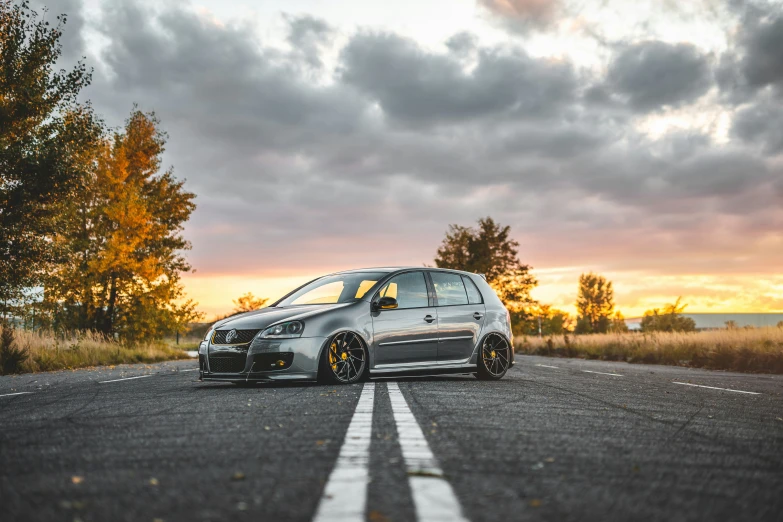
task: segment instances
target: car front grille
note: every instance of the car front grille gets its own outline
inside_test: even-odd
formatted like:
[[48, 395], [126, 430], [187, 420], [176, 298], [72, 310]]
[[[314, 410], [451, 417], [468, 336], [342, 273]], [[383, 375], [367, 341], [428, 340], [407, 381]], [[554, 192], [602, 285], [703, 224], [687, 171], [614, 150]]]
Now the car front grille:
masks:
[[244, 371], [247, 358], [246, 354], [233, 354], [229, 355], [209, 356], [209, 365], [211, 373], [240, 373]]
[[236, 335], [229, 343], [226, 339], [228, 334], [233, 329], [227, 329], [225, 330], [216, 330], [213, 335], [212, 340], [212, 344], [221, 345], [234, 345], [245, 344], [251, 342], [255, 336], [260, 330], [259, 329], [245, 330], [236, 329]]

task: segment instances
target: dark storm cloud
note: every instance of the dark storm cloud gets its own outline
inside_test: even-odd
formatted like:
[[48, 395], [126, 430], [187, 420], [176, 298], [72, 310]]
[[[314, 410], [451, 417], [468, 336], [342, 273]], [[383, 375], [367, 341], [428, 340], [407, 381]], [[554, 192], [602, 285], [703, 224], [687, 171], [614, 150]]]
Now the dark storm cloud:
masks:
[[[431, 50], [400, 36], [359, 31], [339, 50], [328, 23], [308, 17], [288, 17], [287, 45], [279, 48], [258, 39], [252, 27], [235, 24], [220, 25], [179, 5], [151, 11], [131, 2], [116, 0], [105, 5], [94, 27], [102, 40], [94, 84], [86, 93], [111, 124], [121, 124], [135, 100], [143, 110], [156, 110], [170, 136], [165, 159], [198, 195], [198, 207], [186, 231], [195, 247], [190, 259], [202, 274], [259, 272], [270, 266], [287, 273], [351, 266], [429, 262], [449, 223], [469, 224], [486, 214], [512, 226], [523, 242], [523, 255], [552, 262], [572, 263], [576, 252], [580, 263], [627, 262], [636, 267], [687, 262], [684, 252], [719, 266], [725, 257], [710, 258], [710, 248], [727, 231], [710, 224], [727, 218], [739, 222], [734, 251], [750, 246], [779, 219], [780, 174], [741, 141], [720, 147], [699, 133], [668, 133], [654, 140], [634, 130], [640, 111], [693, 102], [709, 84], [708, 59], [688, 47], [654, 43], [622, 47], [608, 79], [577, 71], [569, 62], [535, 58], [511, 44], [488, 47], [464, 32], [447, 41], [444, 51]], [[339, 55], [337, 65], [326, 59], [326, 51]], [[243, 256], [224, 255], [241, 245]]]
[[738, 104], [745, 102], [752, 98], [758, 90], [769, 87], [779, 96], [783, 95], [783, 19], [783, 8], [769, 3], [753, 2], [736, 2], [734, 6], [740, 16], [734, 44], [721, 58], [717, 74], [718, 82], [727, 101]]
[[295, 16], [285, 15], [289, 25], [288, 43], [304, 58], [304, 61], [314, 68], [320, 68], [322, 64], [320, 56], [325, 45], [329, 44], [333, 36], [333, 29], [324, 21], [308, 15]]
[[413, 124], [433, 124], [468, 120], [488, 116], [531, 118], [546, 116], [557, 112], [572, 99], [577, 81], [570, 64], [534, 59], [518, 49], [479, 49], [476, 66], [467, 73], [455, 55], [434, 53], [423, 49], [413, 41], [391, 34], [366, 33], [355, 36], [342, 51], [343, 68], [342, 81], [356, 87], [373, 99], [377, 100], [386, 114], [396, 120]]
[[628, 101], [633, 109], [639, 111], [649, 111], [667, 107], [677, 107], [694, 101], [706, 93], [712, 84], [709, 60], [691, 44], [670, 44], [658, 41], [646, 41], [622, 47], [611, 63], [608, 73], [608, 84], [615, 92]]
[[734, 135], [752, 146], [758, 146], [771, 155], [783, 152], [783, 108], [779, 100], [765, 100], [745, 107], [737, 111], [734, 117], [732, 131]]

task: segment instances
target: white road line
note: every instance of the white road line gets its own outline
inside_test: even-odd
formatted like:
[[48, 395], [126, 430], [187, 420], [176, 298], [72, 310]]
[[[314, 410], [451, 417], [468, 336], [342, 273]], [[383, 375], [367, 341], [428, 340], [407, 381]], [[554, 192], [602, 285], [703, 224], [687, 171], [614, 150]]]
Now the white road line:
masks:
[[675, 381], [671, 381], [675, 384], [704, 388], [731, 392], [749, 394], [758, 395], [762, 393], [756, 392], [746, 391], [716, 387], [687, 383]]
[[402, 452], [409, 478], [409, 483], [413, 498], [417, 519], [422, 522], [437, 521], [468, 521], [463, 515], [460, 504], [451, 486], [443, 477], [443, 473], [428, 445], [423, 433], [409, 407], [396, 382], [388, 382], [387, 386]]
[[547, 365], [541, 364], [536, 364], [535, 366], [548, 368], [559, 369], [560, 369], [559, 367]]
[[335, 466], [330, 475], [313, 520], [317, 522], [354, 522], [364, 522], [367, 496], [367, 487], [369, 483], [369, 462], [375, 387], [375, 383], [364, 384], [363, 390], [350, 423]]
[[597, 371], [581, 370], [582, 372], [589, 373], [605, 375], [618, 376], [622, 376], [624, 375], [614, 373], [600, 372]]
[[108, 383], [124, 381], [128, 380], [144, 378], [151, 377], [154, 375], [150, 374], [148, 375], [144, 375], [132, 377], [103, 381], [99, 381], [99, 383]]
[[17, 393], [12, 393], [0, 395], [0, 397], [14, 396], [19, 395], [26, 394], [30, 394], [34, 392], [15, 392]]

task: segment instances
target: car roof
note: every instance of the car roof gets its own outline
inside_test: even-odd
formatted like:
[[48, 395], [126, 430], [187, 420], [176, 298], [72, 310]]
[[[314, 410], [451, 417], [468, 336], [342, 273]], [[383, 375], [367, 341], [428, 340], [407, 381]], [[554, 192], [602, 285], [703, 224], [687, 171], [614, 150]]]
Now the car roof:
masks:
[[400, 271], [413, 270], [422, 270], [441, 271], [463, 273], [461, 274], [478, 275], [473, 273], [452, 269], [446, 269], [434, 267], [420, 266], [399, 266], [395, 267], [377, 267], [353, 269], [336, 272], [331, 275], [352, 273], [373, 272], [377, 272], [392, 273]]

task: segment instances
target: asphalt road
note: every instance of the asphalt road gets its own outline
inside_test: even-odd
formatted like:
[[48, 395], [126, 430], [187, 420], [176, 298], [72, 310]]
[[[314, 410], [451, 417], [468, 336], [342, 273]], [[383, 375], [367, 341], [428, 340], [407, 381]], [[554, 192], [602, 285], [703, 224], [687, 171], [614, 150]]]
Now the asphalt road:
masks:
[[0, 378], [0, 520], [104, 521], [308, 520], [369, 520], [373, 522], [464, 518], [473, 521], [520, 520], [783, 520], [783, 376], [749, 375], [668, 367], [520, 356], [517, 365], [502, 381], [487, 383], [465, 376], [386, 380], [345, 387], [310, 385], [262, 385], [246, 389], [227, 384], [198, 383], [195, 361]]

